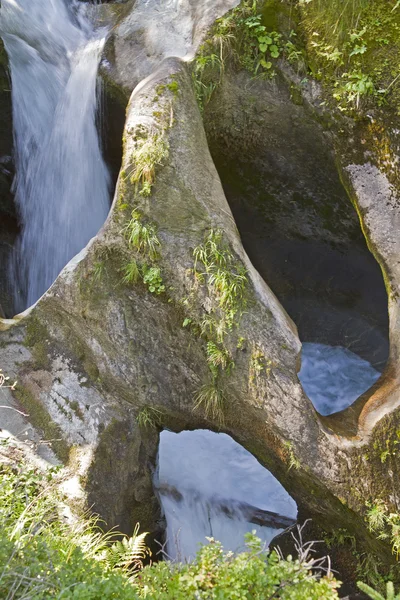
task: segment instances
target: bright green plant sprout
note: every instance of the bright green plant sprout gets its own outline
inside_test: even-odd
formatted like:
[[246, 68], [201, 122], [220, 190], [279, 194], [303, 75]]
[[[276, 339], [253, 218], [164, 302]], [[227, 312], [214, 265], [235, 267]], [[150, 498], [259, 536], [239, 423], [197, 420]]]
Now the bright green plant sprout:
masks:
[[195, 402], [193, 410], [195, 411], [200, 409], [204, 411], [206, 417], [216, 421], [221, 427], [224, 422], [224, 412], [226, 403], [226, 399], [224, 393], [217, 380], [214, 377], [211, 382], [202, 386], [195, 396]]
[[395, 594], [394, 586], [392, 582], [387, 582], [386, 587], [386, 596], [384, 596], [380, 593], [372, 588], [368, 585], [362, 582], [358, 582], [357, 584], [360, 590], [366, 594], [373, 600], [400, 600], [400, 594]]
[[123, 232], [130, 245], [134, 247], [137, 251], [146, 255], [152, 260], [157, 260], [159, 257], [159, 249], [161, 245], [157, 235], [155, 226], [149, 223], [143, 224], [141, 214], [135, 209], [131, 212], [131, 218], [130, 220], [123, 230]]
[[163, 414], [161, 410], [148, 406], [144, 406], [139, 412], [136, 419], [137, 422], [140, 427], [155, 429], [161, 425], [162, 419]]
[[144, 264], [142, 268], [143, 276], [143, 282], [148, 288], [150, 292], [156, 295], [159, 295], [165, 292], [165, 288], [166, 289], [161, 276], [161, 271], [159, 267], [148, 267]]
[[133, 259], [123, 267], [122, 271], [124, 274], [122, 282], [126, 284], [131, 284], [136, 283], [140, 280], [141, 276], [140, 269], [135, 259]]
[[162, 134], [150, 135], [145, 139], [141, 139], [137, 142], [137, 146], [133, 152], [131, 158], [131, 163], [134, 165], [129, 174], [131, 183], [141, 187], [139, 193], [144, 196], [149, 196], [155, 181], [155, 172], [156, 166], [162, 165], [169, 155], [169, 147], [167, 142]]

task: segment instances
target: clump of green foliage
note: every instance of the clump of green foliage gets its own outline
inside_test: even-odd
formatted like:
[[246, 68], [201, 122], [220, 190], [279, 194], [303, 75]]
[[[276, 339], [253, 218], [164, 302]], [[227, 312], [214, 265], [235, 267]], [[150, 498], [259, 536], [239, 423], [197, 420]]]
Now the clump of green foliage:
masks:
[[[136, 528], [132, 536], [115, 540], [115, 534], [104, 534], [99, 528], [96, 519], [80, 516], [69, 522], [62, 513], [63, 500], [58, 487], [60, 475], [54, 470], [43, 472], [28, 466], [18, 448], [8, 448], [6, 453], [3, 445], [0, 467], [0, 597], [9, 600], [48, 600], [52, 598], [76, 600], [186, 600], [191, 597], [206, 600], [241, 598], [256, 600], [263, 598], [280, 598], [284, 600], [338, 600], [337, 588], [340, 584], [307, 549], [308, 545], [299, 548], [299, 557], [285, 559], [276, 551], [267, 551], [253, 533], [246, 535], [246, 549], [238, 554], [224, 552], [220, 544], [211, 538], [208, 545], [202, 547], [193, 562], [184, 564], [165, 562], [143, 568], [143, 563], [149, 556], [144, 537]], [[12, 460], [3, 461], [8, 452]]]
[[134, 209], [131, 214], [131, 217], [128, 223], [123, 230], [123, 232], [130, 246], [134, 247], [139, 252], [153, 260], [159, 259], [159, 254], [160, 242], [157, 236], [155, 225], [148, 223], [144, 223], [141, 215], [138, 210]]
[[163, 133], [157, 133], [153, 135], [148, 135], [136, 141], [136, 146], [131, 156], [132, 169], [128, 174], [131, 183], [135, 185], [141, 195], [146, 196], [150, 196], [155, 179], [155, 172], [156, 166], [162, 165], [169, 155], [169, 147]]
[[146, 407], [141, 408], [136, 418], [136, 420], [140, 427], [155, 429], [161, 425], [162, 419], [162, 411], [153, 407], [149, 406], [144, 406]]
[[[247, 303], [246, 294], [248, 281], [246, 269], [232, 254], [228, 245], [224, 242], [222, 230], [210, 230], [206, 236], [204, 243], [196, 247], [193, 252], [195, 262], [193, 270], [196, 284], [206, 284], [214, 305], [200, 323], [196, 324], [196, 328], [200, 335], [207, 340], [206, 347], [207, 360], [211, 374], [211, 381], [195, 394], [195, 409], [202, 407], [205, 411], [207, 416], [213, 416], [222, 424], [223, 408], [225, 404], [225, 395], [219, 382], [220, 376], [223, 372], [228, 373], [234, 368], [234, 361], [224, 343], [225, 337], [239, 322]], [[194, 325], [192, 319], [185, 319], [183, 326]]]
[[161, 245], [157, 234], [156, 225], [144, 221], [138, 210], [134, 209], [131, 214], [131, 218], [123, 230], [123, 233], [128, 242], [129, 246], [137, 252], [138, 258], [131, 258], [121, 269], [123, 276], [122, 280], [124, 284], [134, 284], [141, 280], [145, 284], [150, 292], [156, 295], [159, 295], [165, 292], [165, 286], [162, 279], [160, 267], [154, 264], [160, 257], [160, 249]]
[[189, 564], [176, 564], [160, 563], [153, 567], [144, 569], [141, 573], [141, 589], [147, 591], [142, 597], [148, 600], [159, 600], [163, 599], [186, 600], [191, 597], [205, 600], [230, 599], [234, 598], [252, 600], [279, 598], [283, 600], [331, 600], [339, 598], [336, 591], [340, 584], [329, 574], [323, 575], [310, 572], [315, 562], [309, 554], [297, 559], [290, 557], [284, 561], [278, 552], [266, 550], [254, 533], [246, 534], [246, 550], [238, 554], [224, 552], [221, 544], [210, 539], [208, 545], [202, 547], [197, 556], [196, 560]]
[[[136, 568], [143, 568], [143, 562], [149, 553], [145, 543], [145, 534], [138, 534], [137, 528], [131, 538], [124, 537], [119, 541], [113, 541], [113, 535], [103, 533], [96, 518], [87, 516], [77, 517], [68, 522], [62, 514], [63, 500], [58, 487], [58, 477], [55, 468], [44, 473], [27, 465], [19, 448], [7, 447], [4, 442], [2, 448], [0, 495], [0, 597], [5, 599], [46, 600], [54, 598], [77, 600], [95, 600], [99, 598], [124, 600], [133, 599], [131, 577]], [[3, 461], [7, 453], [12, 457], [12, 461]]]
[[392, 582], [388, 582], [386, 586], [386, 597], [366, 584], [362, 582], [358, 582], [358, 586], [360, 590], [366, 594], [370, 598], [373, 600], [400, 600], [400, 594], [395, 594], [394, 586]]
[[400, 6], [396, 0], [349, 0], [345, 2], [341, 0], [298, 0], [302, 16], [302, 26], [306, 34], [309, 62], [313, 76], [322, 79], [337, 102], [340, 110], [353, 113], [372, 104], [381, 105], [388, 102], [397, 112], [400, 89], [399, 85], [400, 71]]
[[377, 534], [378, 539], [386, 540], [390, 540], [393, 552], [396, 556], [398, 558], [400, 554], [400, 513], [390, 513], [382, 500], [376, 500], [374, 503], [370, 504], [367, 514], [367, 520], [369, 528], [372, 532]]
[[143, 282], [148, 288], [150, 292], [156, 295], [159, 295], [165, 292], [165, 286], [162, 279], [161, 275], [161, 271], [159, 267], [149, 267], [145, 264], [142, 268], [143, 278]]
[[226, 64], [230, 64], [237, 68], [243, 68], [247, 70], [254, 76], [269, 78], [275, 76], [274, 65], [277, 59], [289, 50], [293, 60], [295, 47], [290, 41], [290, 47], [283, 43], [282, 34], [269, 28], [264, 24], [261, 12], [262, 3], [254, 0], [243, 0], [237, 7], [216, 21], [207, 40], [200, 48], [194, 62], [193, 69], [193, 77], [197, 99], [201, 110], [208, 103], [214, 91], [221, 82]]
[[[228, 247], [223, 241], [223, 230], [209, 230], [204, 243], [194, 249], [193, 253], [195, 260], [194, 270], [196, 278], [202, 282], [206, 282], [216, 296], [222, 319], [228, 330], [232, 330], [234, 323], [238, 321], [246, 305], [247, 272], [242, 264], [234, 258]], [[200, 264], [204, 267], [200, 270]]]

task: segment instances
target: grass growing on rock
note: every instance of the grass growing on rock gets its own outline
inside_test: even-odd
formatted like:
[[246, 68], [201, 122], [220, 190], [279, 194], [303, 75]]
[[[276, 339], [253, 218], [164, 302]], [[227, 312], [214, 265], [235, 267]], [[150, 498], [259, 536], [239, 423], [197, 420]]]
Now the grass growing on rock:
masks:
[[334, 97], [341, 111], [354, 114], [361, 109], [376, 105], [389, 105], [399, 115], [400, 79], [400, 6], [397, 0], [349, 0], [345, 2], [338, 0], [298, 0], [298, 5], [301, 11], [301, 26], [305, 34], [309, 63], [312, 75], [323, 81], [330, 96]]
[[131, 183], [135, 185], [141, 195], [145, 196], [149, 196], [155, 181], [155, 176], [156, 166], [162, 165], [164, 161], [168, 158], [169, 152], [169, 146], [162, 134], [158, 133], [139, 140], [135, 149], [132, 155], [132, 161], [133, 167], [129, 175]]

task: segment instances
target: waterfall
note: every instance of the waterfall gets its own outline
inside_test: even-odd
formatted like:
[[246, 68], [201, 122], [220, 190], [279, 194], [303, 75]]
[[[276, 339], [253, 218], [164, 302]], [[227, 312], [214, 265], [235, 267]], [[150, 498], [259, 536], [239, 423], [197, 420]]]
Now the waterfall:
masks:
[[102, 226], [108, 213], [110, 196], [110, 177], [102, 156], [96, 125], [96, 84], [98, 67], [105, 40], [105, 30], [95, 31], [85, 14], [85, 7], [72, 0], [68, 4], [62, 0], [2, 0], [0, 11], [0, 30], [9, 58], [11, 72], [16, 175], [14, 183], [15, 197], [22, 225], [22, 231], [10, 265], [10, 275], [15, 293], [15, 307], [20, 311], [34, 303], [48, 288], [68, 261], [83, 248]]
[[[167, 554], [175, 560], [188, 560], [193, 559], [201, 543], [206, 543], [206, 537], [213, 537], [221, 542], [226, 550], [236, 551], [244, 548], [244, 533], [254, 530], [266, 545], [280, 532], [296, 519], [297, 505], [276, 478], [268, 471], [246, 450], [226, 434], [219, 434], [206, 430], [192, 431], [184, 431], [178, 434], [166, 430], [161, 433], [160, 439], [158, 471], [155, 476], [155, 486], [159, 490], [161, 503], [167, 524]], [[258, 508], [260, 513], [270, 511], [287, 518], [288, 525], [270, 527], [256, 523], [249, 514], [256, 513]]]

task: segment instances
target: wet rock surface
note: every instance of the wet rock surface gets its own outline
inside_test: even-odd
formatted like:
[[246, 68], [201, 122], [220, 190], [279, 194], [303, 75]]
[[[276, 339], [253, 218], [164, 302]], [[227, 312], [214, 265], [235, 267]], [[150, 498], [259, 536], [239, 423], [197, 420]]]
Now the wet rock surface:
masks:
[[308, 87], [301, 102], [293, 103], [293, 89], [297, 84], [295, 74], [281, 73], [272, 81], [253, 80], [246, 72], [226, 74], [224, 82], [207, 108], [204, 121], [210, 148], [244, 245], [253, 263], [298, 326], [301, 340], [347, 347], [367, 360], [380, 370], [384, 368], [388, 355], [388, 329], [387, 296], [380, 267], [368, 249], [360, 227], [358, 216], [339, 177], [334, 148], [336, 123], [318, 110], [318, 91]]
[[[389, 550], [370, 536], [363, 521], [364, 498], [384, 494], [390, 505], [400, 490], [392, 472], [380, 459], [381, 448], [396, 435], [398, 424], [398, 287], [396, 231], [396, 189], [376, 159], [372, 168], [371, 157], [347, 155], [326, 124], [319, 124], [302, 104], [293, 103], [287, 83], [242, 85], [244, 74], [236, 82], [228, 79], [215, 101], [207, 127], [208, 145], [187, 66], [180, 59], [168, 58], [152, 73], [170, 51], [169, 39], [178, 39], [173, 51], [185, 59], [193, 52], [202, 30], [215, 19], [215, 7], [222, 12], [236, 3], [207, 4], [206, 21], [198, 18], [195, 7], [185, 2], [183, 14], [166, 11], [146, 26], [144, 2], [122, 4], [127, 10], [109, 46], [109, 76], [126, 91], [147, 75], [131, 97], [125, 126], [123, 163], [110, 216], [100, 234], [65, 269], [38, 305], [14, 321], [0, 320], [0, 365], [20, 382], [14, 396], [44, 438], [62, 440], [56, 451], [80, 477], [88, 501], [110, 524], [131, 532], [136, 520], [155, 537], [162, 537], [163, 524], [152, 480], [160, 429], [182, 430], [206, 427], [227, 432], [277, 476], [299, 505], [299, 520], [312, 516], [317, 524], [330, 528], [345, 527], [359, 538], [365, 549], [376, 552], [389, 563], [393, 560]], [[353, 310], [361, 316], [360, 327], [384, 336], [386, 325], [379, 312], [373, 325], [373, 306], [382, 304], [382, 291], [375, 290], [378, 273], [363, 245], [355, 214], [351, 210], [334, 165], [333, 146], [340, 148], [335, 157], [348, 177], [345, 184], [371, 233], [368, 238], [390, 284], [390, 362], [382, 380], [351, 409], [333, 418], [320, 419], [297, 381], [301, 343], [295, 326], [273, 292], [280, 295], [306, 335], [315, 335], [326, 318], [324, 311], [331, 294], [323, 260], [335, 264], [337, 280], [335, 293], [346, 309], [333, 324], [331, 337]], [[207, 318], [215, 300], [210, 286], [193, 278], [194, 252], [211, 229], [222, 229], [226, 246], [248, 273], [248, 307], [224, 341], [236, 367], [220, 376], [224, 397], [224, 423], [194, 408], [196, 393], [211, 380], [205, 341], [192, 327], [181, 327], [187, 318], [196, 323]], [[123, 282], [124, 267], [136, 256], [124, 233], [134, 208], [156, 229], [161, 245], [158, 263], [166, 290], [161, 294], [153, 294], [143, 282]], [[130, 178], [135, 150], [140, 139], [165, 134], [169, 153], [157, 167], [153, 192], [147, 197]], [[303, 284], [300, 305], [290, 302], [291, 287], [284, 283], [312, 262], [313, 276], [308, 293]], [[144, 428], [137, 422], [141, 409], [152, 406], [162, 414], [155, 428]], [[311, 320], [302, 322], [302, 311], [315, 311], [313, 333]], [[172, 37], [156, 35], [161, 24], [172, 28]], [[369, 337], [367, 346], [380, 349], [380, 339]], [[233, 218], [237, 219], [248, 257]], [[372, 183], [363, 188], [364, 174]], [[379, 220], [373, 218], [379, 202]], [[316, 290], [324, 300], [319, 307]], [[358, 285], [350, 286], [358, 272]], [[277, 121], [283, 138], [277, 138]], [[243, 123], [247, 111], [252, 119]]]

